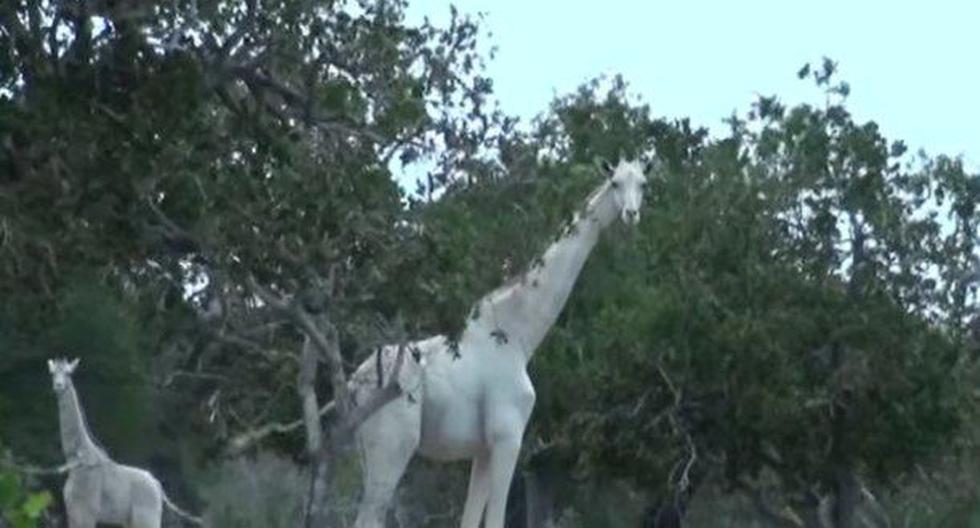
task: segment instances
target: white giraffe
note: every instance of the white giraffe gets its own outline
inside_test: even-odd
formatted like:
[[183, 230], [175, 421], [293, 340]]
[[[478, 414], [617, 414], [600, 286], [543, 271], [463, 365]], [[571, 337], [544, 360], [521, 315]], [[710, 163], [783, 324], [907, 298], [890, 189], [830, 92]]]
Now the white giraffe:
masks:
[[[461, 523], [462, 528], [479, 528], [482, 519], [486, 528], [503, 528], [507, 495], [525, 431], [535, 400], [535, 391], [525, 369], [534, 352], [556, 320], [602, 230], [619, 218], [630, 226], [639, 221], [648, 167], [636, 161], [620, 161], [615, 167], [605, 162], [601, 166], [607, 177], [588, 198], [582, 211], [530, 270], [477, 301], [458, 342], [458, 355], [451, 351], [443, 335], [411, 344], [422, 360], [404, 362], [398, 381], [408, 393], [382, 407], [358, 429], [358, 442], [364, 461], [364, 488], [355, 528], [382, 528], [391, 497], [414, 452], [434, 460], [472, 460], [469, 487]], [[358, 404], [367, 396], [369, 386], [379, 384], [376, 359], [370, 359], [360, 366], [352, 381]], [[398, 347], [389, 347], [382, 351], [383, 372], [392, 371]]]
[[166, 495], [157, 479], [147, 471], [114, 462], [96, 443], [89, 431], [71, 376], [79, 363], [78, 359], [71, 361], [58, 359], [47, 361], [58, 402], [61, 442], [69, 473], [63, 492], [69, 528], [94, 528], [98, 522], [133, 528], [160, 528], [164, 504], [191, 521], [200, 524], [200, 519], [192, 516], [175, 506]]

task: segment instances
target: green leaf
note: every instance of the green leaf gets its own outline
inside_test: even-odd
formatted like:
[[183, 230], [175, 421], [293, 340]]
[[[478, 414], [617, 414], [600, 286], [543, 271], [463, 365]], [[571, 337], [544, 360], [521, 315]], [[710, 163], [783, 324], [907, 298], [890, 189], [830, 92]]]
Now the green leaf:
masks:
[[31, 494], [21, 507], [22, 511], [31, 519], [37, 519], [52, 502], [52, 497], [50, 493], [46, 491], [43, 492]]
[[797, 76], [800, 80], [801, 79], [805, 78], [810, 72], [810, 65], [811, 64], [807, 63], [797, 72]]

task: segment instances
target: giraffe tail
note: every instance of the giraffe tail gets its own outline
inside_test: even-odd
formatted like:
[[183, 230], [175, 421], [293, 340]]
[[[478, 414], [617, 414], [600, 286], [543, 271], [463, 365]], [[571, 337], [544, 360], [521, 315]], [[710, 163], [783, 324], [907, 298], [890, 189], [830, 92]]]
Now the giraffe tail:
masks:
[[161, 492], [162, 498], [167, 507], [168, 507], [179, 516], [198, 526], [205, 526], [202, 518], [193, 515], [183, 510], [172, 502], [165, 492]]

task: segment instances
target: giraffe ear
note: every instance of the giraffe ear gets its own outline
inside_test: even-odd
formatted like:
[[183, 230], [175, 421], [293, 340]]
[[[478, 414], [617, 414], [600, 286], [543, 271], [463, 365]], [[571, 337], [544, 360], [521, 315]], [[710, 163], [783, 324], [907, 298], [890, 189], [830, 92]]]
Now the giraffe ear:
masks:
[[67, 372], [72, 374], [77, 367], [80, 361], [80, 359], [76, 358], [70, 362], [67, 366]]
[[601, 173], [608, 178], [611, 178], [614, 172], [614, 168], [612, 164], [607, 160], [603, 158], [599, 158], [596, 162], [596, 164]]
[[53, 374], [55, 371], [55, 363], [53, 360], [49, 359], [47, 361], [49, 372]]

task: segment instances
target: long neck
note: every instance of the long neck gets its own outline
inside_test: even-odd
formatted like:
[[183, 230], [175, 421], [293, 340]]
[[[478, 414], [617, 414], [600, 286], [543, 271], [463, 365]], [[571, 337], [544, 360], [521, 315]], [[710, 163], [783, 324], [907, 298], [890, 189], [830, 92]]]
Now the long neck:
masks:
[[104, 453], [96, 444], [90, 436], [85, 418], [74, 385], [69, 381], [67, 387], [58, 394], [60, 430], [62, 447], [65, 457], [70, 460], [80, 457], [90, 458], [94, 455], [98, 458], [104, 457]]
[[566, 302], [587, 259], [598, 240], [602, 230], [614, 221], [617, 214], [608, 182], [604, 182], [590, 196], [584, 208], [556, 241], [547, 249], [526, 274], [492, 293], [481, 301], [481, 309], [489, 309], [492, 320], [509, 340], [517, 339], [516, 343], [528, 361], [557, 319]]

